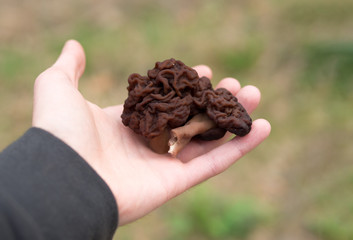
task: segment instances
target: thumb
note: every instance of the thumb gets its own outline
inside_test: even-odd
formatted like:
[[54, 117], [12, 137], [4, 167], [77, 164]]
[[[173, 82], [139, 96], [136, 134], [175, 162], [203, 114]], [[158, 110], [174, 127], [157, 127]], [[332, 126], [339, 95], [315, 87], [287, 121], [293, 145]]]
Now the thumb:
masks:
[[67, 76], [73, 84], [77, 87], [78, 83], [78, 79], [80, 78], [84, 71], [86, 62], [85, 55], [83, 48], [80, 43], [75, 40], [68, 40], [65, 44], [59, 57], [52, 67], [53, 68], [57, 70], [60, 70], [67, 75]]
[[[51, 122], [48, 118], [55, 118], [60, 119], [57, 115], [67, 113], [68, 106], [74, 106], [81, 103], [83, 98], [81, 94], [77, 91], [78, 81], [84, 71], [85, 63], [85, 55], [82, 47], [76, 40], [68, 40], [66, 43], [59, 57], [52, 67], [49, 68], [39, 75], [36, 80], [34, 86], [33, 122], [33, 126], [42, 126], [42, 123]], [[80, 106], [76, 108], [82, 108]]]

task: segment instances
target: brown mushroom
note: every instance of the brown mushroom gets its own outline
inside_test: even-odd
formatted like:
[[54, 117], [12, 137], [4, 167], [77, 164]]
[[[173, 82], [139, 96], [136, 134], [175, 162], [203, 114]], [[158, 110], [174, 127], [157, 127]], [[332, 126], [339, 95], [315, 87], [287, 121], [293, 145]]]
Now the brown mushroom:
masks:
[[147, 76], [142, 76], [138, 74], [130, 74], [128, 81], [129, 84], [128, 89], [129, 93], [124, 105], [124, 110], [121, 117], [124, 124], [129, 127], [137, 133], [149, 140], [151, 148], [158, 153], [164, 153], [168, 152], [174, 156], [195, 136], [203, 140], [214, 140], [223, 137], [227, 130], [239, 136], [244, 136], [250, 131], [252, 122], [251, 119], [243, 107], [233, 95], [227, 89], [213, 89], [209, 79], [205, 77], [200, 78], [195, 70], [187, 66], [183, 63], [172, 58], [155, 64], [155, 68], [149, 70]]

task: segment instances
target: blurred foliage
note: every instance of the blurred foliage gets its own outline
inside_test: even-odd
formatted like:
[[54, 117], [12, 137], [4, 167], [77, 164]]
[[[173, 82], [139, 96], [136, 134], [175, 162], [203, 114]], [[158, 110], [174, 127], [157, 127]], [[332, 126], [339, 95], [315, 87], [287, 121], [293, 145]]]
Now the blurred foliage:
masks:
[[311, 214], [309, 214], [307, 226], [309, 230], [313, 232], [325, 240], [340, 240], [353, 239], [353, 227], [352, 229], [353, 217], [352, 213], [353, 211], [353, 170], [351, 167], [350, 169], [343, 171], [328, 184], [315, 195], [315, 207], [310, 210]]
[[353, 4], [350, 0], [332, 1], [313, 0], [303, 3], [303, 1], [289, 1], [290, 3], [287, 8], [286, 14], [288, 19], [292, 20], [296, 24], [303, 24], [309, 26], [310, 23], [327, 22], [334, 24], [338, 24], [352, 19], [351, 12], [353, 8]]
[[19, 73], [18, 71], [23, 69], [25, 67], [26, 61], [25, 57], [19, 52], [8, 50], [7, 51], [6, 49], [2, 51], [2, 57], [0, 63], [0, 72], [3, 78], [6, 79], [11, 79], [17, 76]]
[[195, 238], [206, 239], [246, 239], [259, 225], [263, 224], [266, 217], [264, 209], [261, 209], [256, 200], [252, 197], [237, 198], [236, 200], [225, 198], [212, 194], [212, 193], [209, 189], [197, 187], [199, 188], [187, 199], [185, 199], [185, 203], [183, 207], [183, 211], [176, 211], [168, 214], [167, 220], [170, 222], [170, 239], [191, 239]]
[[246, 43], [246, 45], [242, 47], [240, 46], [232, 48], [225, 48], [220, 51], [218, 57], [218, 61], [220, 65], [229, 76], [238, 75], [236, 76], [241, 76], [247, 73], [247, 71], [251, 70], [254, 66], [261, 55], [263, 47], [260, 41], [251, 40]]
[[332, 93], [337, 97], [346, 97], [351, 96], [351, 92], [353, 89], [353, 42], [342, 43], [338, 42], [332, 43], [318, 43], [312, 44], [305, 48], [306, 58], [306, 66], [302, 73], [302, 82], [314, 89], [318, 85], [327, 85], [332, 89]]
[[30, 73], [32, 68], [38, 67], [38, 62], [31, 56], [31, 52], [25, 50], [13, 48], [5, 48], [4, 46], [0, 48], [0, 77], [1, 81], [0, 83], [0, 87], [17, 88], [21, 87], [21, 83], [26, 84], [21, 78], [26, 75]]

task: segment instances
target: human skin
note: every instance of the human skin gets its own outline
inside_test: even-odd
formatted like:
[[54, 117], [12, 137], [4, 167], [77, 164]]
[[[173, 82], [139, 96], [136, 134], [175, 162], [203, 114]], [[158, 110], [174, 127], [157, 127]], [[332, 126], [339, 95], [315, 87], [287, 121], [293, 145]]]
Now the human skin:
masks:
[[[76, 40], [69, 40], [65, 45], [57, 61], [37, 77], [34, 88], [33, 126], [41, 128], [53, 134], [74, 149], [105, 181], [111, 190], [116, 200], [119, 211], [119, 225], [123, 225], [138, 219], [160, 206], [167, 201], [194, 186], [224, 171], [239, 159], [257, 146], [269, 135], [271, 128], [269, 122], [263, 119], [258, 119], [253, 122], [252, 129], [248, 135], [229, 140], [230, 134], [219, 140], [207, 142], [191, 141], [179, 154], [176, 159], [166, 154], [158, 154], [149, 149], [144, 139], [122, 124], [120, 117], [123, 109], [122, 105], [111, 106], [102, 108], [84, 98], [77, 88], [79, 80], [84, 71], [85, 65], [85, 55], [82, 47]], [[233, 78], [225, 78], [219, 82], [217, 88], [224, 87], [234, 94], [250, 114], [260, 102], [260, 92], [255, 86], [246, 86], [241, 88], [239, 82]], [[194, 68], [200, 76], [212, 77], [212, 72], [207, 66], [199, 65]]]

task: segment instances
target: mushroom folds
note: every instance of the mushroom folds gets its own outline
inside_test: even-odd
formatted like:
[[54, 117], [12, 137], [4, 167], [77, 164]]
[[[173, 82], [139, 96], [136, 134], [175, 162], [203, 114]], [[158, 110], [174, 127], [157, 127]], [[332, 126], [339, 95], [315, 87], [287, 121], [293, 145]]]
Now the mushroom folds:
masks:
[[[221, 138], [228, 131], [240, 136], [246, 135], [251, 129], [252, 120], [243, 107], [233, 95], [227, 90], [222, 88], [214, 90], [209, 79], [205, 77], [199, 78], [197, 72], [180, 61], [173, 59], [155, 63], [155, 68], [148, 71], [147, 76], [142, 76], [135, 73], [130, 75], [128, 79], [128, 97], [125, 102], [122, 117], [123, 124], [129, 127], [135, 132], [150, 140], [158, 140], [162, 136], [167, 136], [170, 148], [182, 138], [188, 138], [181, 148], [193, 137], [196, 136], [204, 140], [213, 140]], [[192, 125], [194, 121], [201, 126], [196, 132], [192, 133], [195, 127], [189, 126], [183, 131], [183, 126]], [[173, 130], [180, 130], [182, 135], [175, 134]], [[177, 152], [173, 152], [169, 151], [175, 156], [180, 149], [177, 146]], [[161, 153], [166, 151], [164, 150], [153, 149]]]

